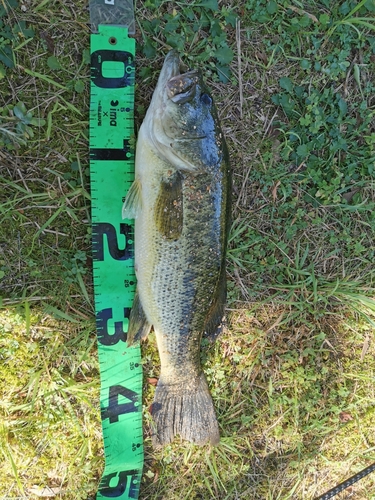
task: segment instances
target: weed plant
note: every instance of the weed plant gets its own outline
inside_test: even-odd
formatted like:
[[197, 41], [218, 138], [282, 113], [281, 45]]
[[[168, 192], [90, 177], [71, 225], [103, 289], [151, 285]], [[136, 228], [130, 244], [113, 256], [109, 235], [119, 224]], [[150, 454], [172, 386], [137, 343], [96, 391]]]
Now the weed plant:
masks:
[[[374, 462], [374, 334], [375, 124], [374, 115], [375, 5], [373, 0], [318, 1], [272, 0], [172, 2], [149, 0], [136, 4], [137, 36], [136, 130], [144, 117], [166, 51], [176, 47], [189, 67], [202, 67], [215, 100], [228, 144], [234, 174], [233, 219], [228, 256], [228, 326], [216, 343], [202, 345], [202, 360], [217, 411], [222, 438], [218, 448], [198, 447], [178, 440], [158, 452], [151, 448], [151, 418], [149, 412], [160, 364], [153, 335], [143, 344], [145, 465], [140, 499], [310, 500]], [[18, 5], [15, 0], [4, 0], [0, 5], [0, 297], [0, 374], [1, 378], [0, 433], [0, 498], [39, 498], [46, 496], [68, 500], [93, 498], [104, 466], [99, 415], [99, 380], [93, 313], [90, 241], [90, 203], [88, 157], [89, 63], [89, 28], [85, 2], [31, 1]], [[374, 500], [375, 480], [372, 474], [350, 488], [349, 497], [359, 500]]]

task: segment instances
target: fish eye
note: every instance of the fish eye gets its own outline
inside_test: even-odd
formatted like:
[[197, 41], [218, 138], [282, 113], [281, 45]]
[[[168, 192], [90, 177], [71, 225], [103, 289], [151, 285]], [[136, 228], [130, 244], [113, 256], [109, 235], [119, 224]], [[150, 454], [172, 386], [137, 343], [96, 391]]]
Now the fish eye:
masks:
[[206, 105], [211, 105], [212, 103], [212, 99], [208, 94], [204, 93], [203, 93], [200, 98], [202, 102]]

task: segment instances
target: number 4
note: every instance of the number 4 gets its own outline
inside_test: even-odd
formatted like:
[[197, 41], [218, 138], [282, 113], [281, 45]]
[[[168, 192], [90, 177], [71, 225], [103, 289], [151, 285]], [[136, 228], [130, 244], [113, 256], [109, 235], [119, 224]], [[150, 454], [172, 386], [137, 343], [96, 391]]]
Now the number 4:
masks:
[[[138, 393], [120, 385], [114, 385], [109, 388], [109, 403], [107, 408], [102, 408], [102, 420], [109, 418], [110, 423], [118, 422], [120, 415], [133, 412], [137, 412], [140, 410], [139, 399]], [[119, 403], [118, 399], [120, 395], [130, 400], [130, 402], [126, 403]]]

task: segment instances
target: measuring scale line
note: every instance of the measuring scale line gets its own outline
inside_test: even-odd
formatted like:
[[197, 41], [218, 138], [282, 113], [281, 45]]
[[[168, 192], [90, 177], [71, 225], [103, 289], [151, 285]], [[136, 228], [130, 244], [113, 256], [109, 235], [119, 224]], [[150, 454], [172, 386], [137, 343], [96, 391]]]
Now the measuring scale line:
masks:
[[90, 170], [92, 201], [92, 237], [94, 290], [96, 314], [98, 350], [101, 378], [100, 400], [105, 459], [105, 466], [96, 499], [115, 498], [121, 500], [138, 498], [143, 466], [142, 397], [142, 370], [139, 347], [127, 348], [126, 339], [129, 317], [135, 291], [136, 280], [134, 272], [134, 225], [121, 220], [122, 201], [134, 179], [134, 167], [133, 134], [135, 41], [128, 38], [127, 29], [119, 26], [99, 25], [99, 33], [91, 35], [91, 76], [90, 125]]

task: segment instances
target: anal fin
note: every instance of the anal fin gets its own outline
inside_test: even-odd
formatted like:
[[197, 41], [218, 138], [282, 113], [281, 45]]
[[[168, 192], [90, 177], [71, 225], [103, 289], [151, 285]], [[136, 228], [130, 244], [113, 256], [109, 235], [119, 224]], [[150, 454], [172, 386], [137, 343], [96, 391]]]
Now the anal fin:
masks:
[[151, 325], [148, 321], [146, 317], [140, 300], [137, 289], [135, 294], [132, 308], [130, 313], [129, 322], [129, 328], [127, 334], [127, 345], [129, 346], [133, 344], [138, 341], [146, 339], [151, 329]]

